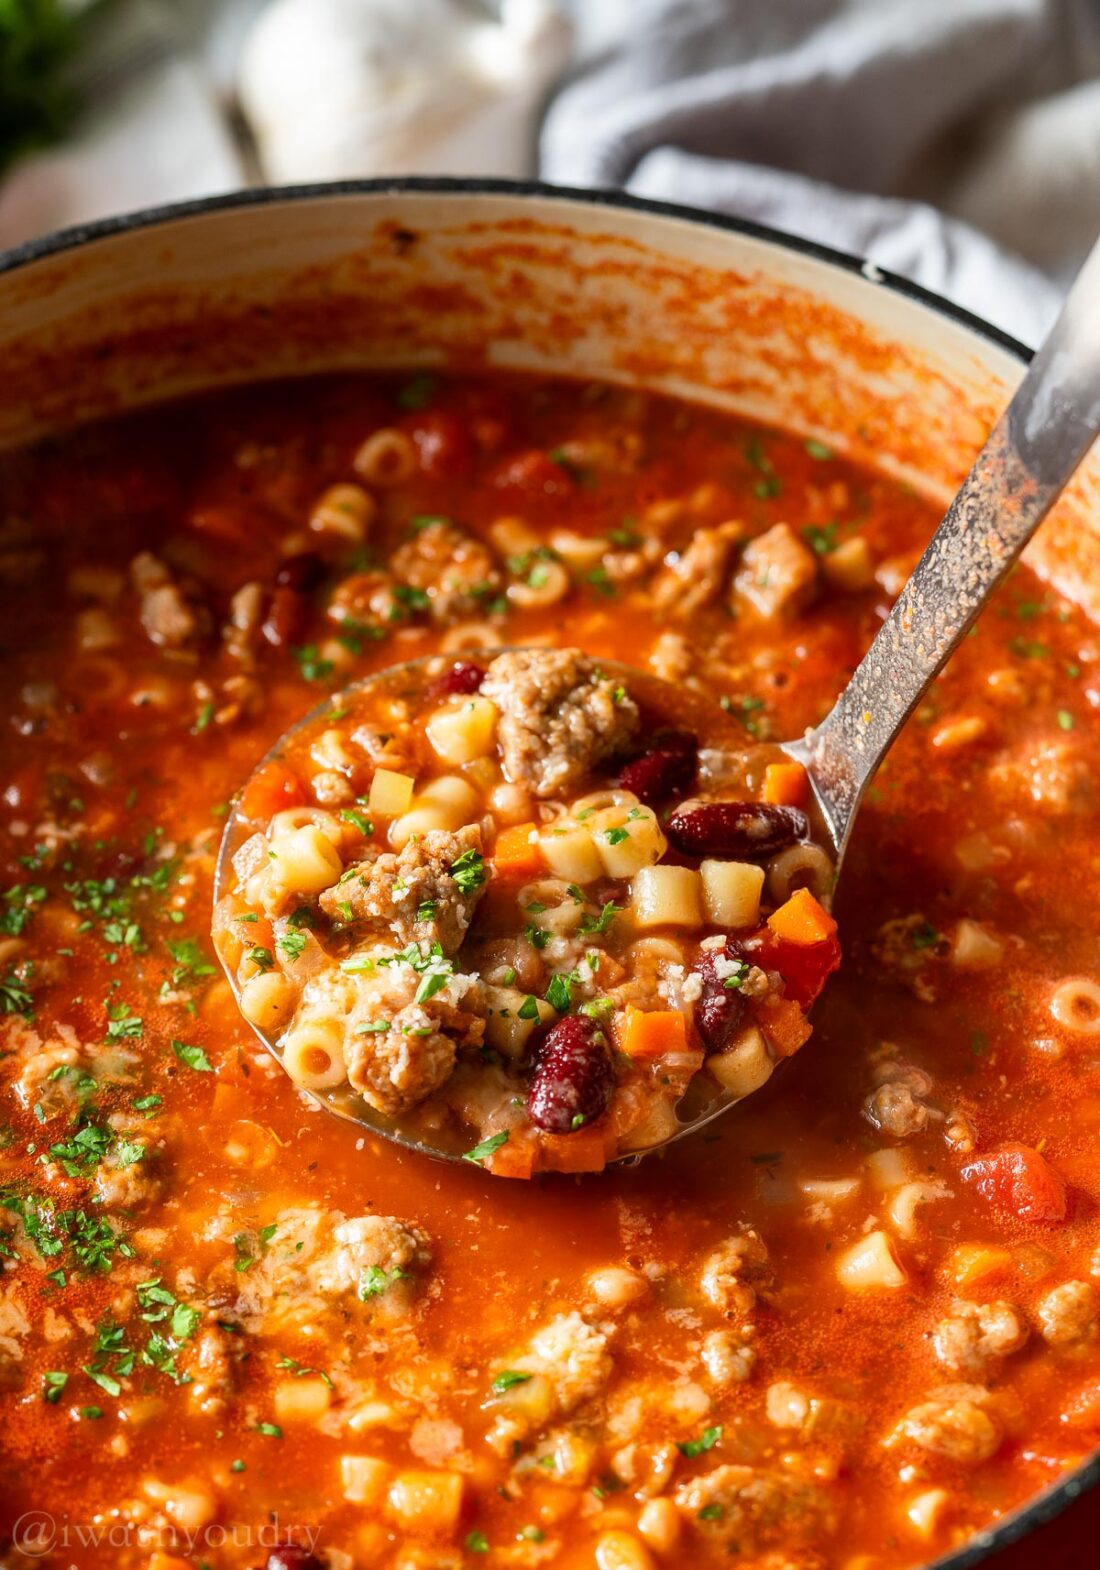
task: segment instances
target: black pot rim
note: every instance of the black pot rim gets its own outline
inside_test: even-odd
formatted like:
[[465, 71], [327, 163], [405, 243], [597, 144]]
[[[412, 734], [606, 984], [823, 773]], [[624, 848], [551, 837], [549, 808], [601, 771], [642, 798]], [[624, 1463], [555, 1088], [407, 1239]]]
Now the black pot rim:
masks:
[[[0, 275], [103, 239], [213, 213], [330, 197], [415, 193], [430, 195], [496, 195], [576, 203], [676, 220], [756, 239], [811, 258], [861, 278], [870, 287], [880, 287], [926, 307], [1003, 350], [1025, 365], [1033, 352], [1015, 338], [936, 293], [854, 255], [752, 221], [677, 204], [643, 199], [618, 190], [564, 187], [541, 182], [430, 176], [314, 183], [288, 186], [265, 186], [173, 204], [157, 206], [61, 230], [0, 253]], [[1100, 1452], [986, 1531], [977, 1532], [965, 1545], [927, 1565], [926, 1570], [967, 1570], [1060, 1515], [1078, 1496], [1100, 1483]]]

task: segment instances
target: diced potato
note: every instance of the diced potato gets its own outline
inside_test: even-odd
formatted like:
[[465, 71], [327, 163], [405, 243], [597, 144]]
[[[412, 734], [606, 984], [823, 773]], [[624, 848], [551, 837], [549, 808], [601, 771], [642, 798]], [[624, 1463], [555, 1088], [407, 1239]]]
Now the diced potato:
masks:
[[273, 839], [270, 848], [275, 879], [281, 887], [292, 893], [317, 894], [332, 886], [343, 872], [343, 861], [331, 840], [315, 824], [306, 824], [290, 833]]
[[280, 1423], [306, 1422], [315, 1424], [324, 1414], [330, 1405], [331, 1397], [328, 1385], [320, 1377], [302, 1376], [281, 1381], [274, 1388], [274, 1404], [275, 1416]]
[[476, 695], [461, 699], [460, 703], [438, 710], [429, 717], [425, 727], [428, 738], [435, 752], [444, 762], [454, 765], [462, 765], [487, 755], [493, 750], [499, 711], [489, 699]]
[[384, 817], [395, 818], [406, 812], [411, 804], [415, 783], [412, 776], [381, 768], [376, 771], [370, 786], [368, 798], [368, 807], [370, 811]]
[[738, 1098], [745, 1097], [765, 1084], [772, 1074], [774, 1066], [762, 1033], [757, 1027], [750, 1025], [740, 1032], [733, 1042], [720, 1052], [711, 1055], [706, 1061], [706, 1066], [724, 1088]]
[[913, 1158], [908, 1150], [900, 1146], [881, 1148], [867, 1156], [864, 1163], [873, 1187], [881, 1191], [887, 1191], [900, 1186], [915, 1177], [915, 1167]]
[[554, 1390], [548, 1378], [541, 1374], [534, 1374], [529, 1378], [510, 1385], [493, 1396], [492, 1407], [524, 1422], [533, 1429], [541, 1428], [549, 1420], [555, 1405]]
[[343, 1454], [340, 1458], [341, 1480], [344, 1498], [352, 1503], [376, 1506], [381, 1503], [387, 1492], [392, 1470], [387, 1463], [377, 1458]]
[[963, 970], [981, 970], [993, 968], [1000, 963], [1004, 955], [1004, 946], [1002, 941], [979, 923], [968, 918], [958, 920], [951, 938], [950, 955], [951, 963]]
[[[529, 995], [515, 988], [486, 986], [485, 995], [488, 1011], [486, 1022], [485, 1039], [488, 1046], [511, 1058], [519, 1057], [532, 1033], [539, 1025], [549, 1023], [557, 1016], [554, 1008], [543, 999], [533, 998], [533, 1004], [527, 1002]], [[530, 1017], [521, 1016], [521, 1009]]]
[[621, 1136], [620, 1147], [622, 1151], [640, 1151], [665, 1142], [679, 1132], [680, 1125], [674, 1109], [667, 1101], [662, 1100], [654, 1103], [644, 1119]]
[[751, 864], [731, 861], [703, 860], [698, 871], [702, 882], [703, 905], [708, 923], [728, 929], [741, 929], [757, 926], [760, 914], [760, 901], [765, 875], [764, 868]]
[[931, 1488], [913, 1496], [906, 1507], [906, 1516], [917, 1535], [924, 1541], [931, 1541], [939, 1532], [951, 1503], [951, 1494], [943, 1488]]
[[907, 1283], [908, 1277], [898, 1260], [891, 1240], [884, 1230], [878, 1229], [861, 1238], [837, 1258], [836, 1265], [837, 1276], [842, 1285], [852, 1291], [897, 1290]]
[[856, 593], [870, 588], [874, 582], [874, 562], [867, 541], [859, 535], [842, 542], [821, 558], [821, 566], [827, 580], [832, 587], [846, 593]]
[[414, 1536], [441, 1539], [451, 1539], [458, 1527], [464, 1492], [464, 1478], [455, 1472], [409, 1470], [399, 1473], [391, 1483], [388, 1494], [388, 1509], [397, 1525]]
[[557, 876], [582, 886], [599, 878], [603, 873], [603, 864], [589, 831], [585, 826], [566, 822], [547, 825], [539, 835], [539, 848], [547, 867]]
[[615, 805], [597, 811], [585, 821], [606, 874], [615, 878], [630, 878], [642, 868], [658, 862], [667, 848], [667, 842], [651, 809], [638, 804], [630, 806]]
[[696, 929], [703, 924], [702, 887], [700, 876], [694, 869], [670, 865], [642, 866], [634, 876], [631, 893], [634, 920], [639, 927], [670, 925]]

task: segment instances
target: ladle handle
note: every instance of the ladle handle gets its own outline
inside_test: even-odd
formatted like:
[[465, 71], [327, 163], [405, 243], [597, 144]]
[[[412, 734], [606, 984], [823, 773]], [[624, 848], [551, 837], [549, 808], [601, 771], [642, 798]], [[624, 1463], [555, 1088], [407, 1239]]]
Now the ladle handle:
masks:
[[864, 790], [898, 732], [1061, 493], [1100, 430], [1100, 245], [1098, 241], [1082, 268], [1050, 334], [1035, 355], [1019, 388], [997, 423], [886, 621], [832, 711], [794, 750], [809, 766], [838, 851], [842, 854]]

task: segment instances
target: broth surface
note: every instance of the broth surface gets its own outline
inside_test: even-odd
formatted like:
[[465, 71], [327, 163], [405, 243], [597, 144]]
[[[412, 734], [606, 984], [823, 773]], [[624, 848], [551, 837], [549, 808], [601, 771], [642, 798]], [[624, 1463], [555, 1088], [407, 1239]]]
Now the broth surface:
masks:
[[[408, 1154], [313, 1109], [269, 1059], [240, 1018], [209, 941], [213, 864], [231, 796], [286, 726], [355, 676], [421, 655], [505, 644], [568, 645], [722, 695], [755, 742], [793, 736], [822, 717], [885, 614], [935, 520], [923, 500], [821, 448], [665, 399], [562, 382], [421, 377], [316, 379], [191, 401], [1, 460], [4, 703], [0, 934], [2, 1530], [30, 1510], [49, 1511], [59, 1535], [39, 1564], [252, 1567], [289, 1537], [332, 1566], [562, 1565], [677, 1564], [890, 1570], [923, 1562], [1020, 1504], [1093, 1450], [1100, 1425], [1098, 1173], [1100, 990], [1090, 908], [1100, 870], [1094, 707], [1100, 700], [1095, 628], [1018, 568], [896, 746], [863, 809], [836, 906], [845, 960], [814, 1012], [813, 1040], [760, 1091], [702, 1135], [632, 1169], [512, 1183]], [[436, 557], [410, 553], [427, 519], [449, 530]]]

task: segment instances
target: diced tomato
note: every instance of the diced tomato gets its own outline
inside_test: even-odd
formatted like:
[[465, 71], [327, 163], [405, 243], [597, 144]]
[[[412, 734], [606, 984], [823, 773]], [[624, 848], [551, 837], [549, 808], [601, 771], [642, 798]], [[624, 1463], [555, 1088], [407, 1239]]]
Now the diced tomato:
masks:
[[472, 465], [474, 446], [469, 427], [453, 414], [440, 411], [418, 415], [411, 425], [410, 433], [418, 450], [420, 465], [425, 472], [455, 478], [467, 474]]
[[1007, 1218], [1046, 1223], [1057, 1223], [1064, 1220], [1068, 1206], [1065, 1180], [1035, 1148], [1024, 1144], [1010, 1143], [974, 1158], [961, 1169], [961, 1178], [974, 1186], [977, 1191], [994, 1209]]
[[241, 810], [244, 816], [255, 821], [269, 820], [277, 811], [305, 804], [309, 797], [304, 784], [295, 772], [275, 759], [263, 766], [249, 782], [242, 797]]
[[777, 970], [786, 981], [786, 996], [797, 1002], [803, 1010], [808, 1010], [821, 992], [828, 977], [840, 967], [841, 949], [835, 933], [822, 942], [811, 944], [794, 944], [777, 937], [768, 927], [761, 934], [763, 941], [753, 959], [764, 968]]
[[268, 526], [262, 514], [255, 509], [238, 503], [228, 502], [194, 508], [188, 519], [190, 527], [200, 534], [220, 544], [238, 548], [252, 546], [265, 536]]
[[752, 1004], [752, 1014], [757, 1024], [767, 1038], [775, 1054], [780, 1057], [789, 1057], [799, 1050], [812, 1034], [812, 1028], [802, 1009], [794, 999], [773, 996]]
[[501, 488], [513, 489], [531, 497], [553, 495], [566, 496], [574, 491], [574, 482], [566, 467], [557, 463], [546, 453], [537, 449], [532, 449], [505, 463], [495, 474], [494, 483]]

